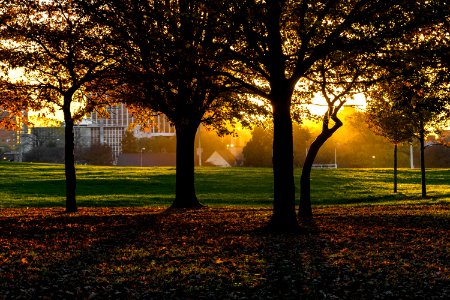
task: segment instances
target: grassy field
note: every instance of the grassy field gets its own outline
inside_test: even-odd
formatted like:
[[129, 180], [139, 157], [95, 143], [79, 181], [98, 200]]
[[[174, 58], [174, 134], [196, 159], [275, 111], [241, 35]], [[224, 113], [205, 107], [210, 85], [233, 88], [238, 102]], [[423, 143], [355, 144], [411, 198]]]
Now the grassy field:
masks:
[[[146, 168], [132, 167], [77, 166], [77, 199], [79, 207], [102, 207], [169, 206], [174, 196], [175, 168], [151, 167]], [[312, 170], [312, 193], [313, 205], [356, 204], [400, 204], [417, 201], [420, 197], [420, 170], [401, 169], [399, 175], [399, 194], [392, 193], [392, 169], [328, 169], [326, 170]], [[196, 188], [198, 197], [203, 204], [213, 205], [271, 206], [273, 197], [273, 181], [272, 170], [268, 168], [219, 168], [205, 167], [196, 169]], [[9, 163], [0, 163], [0, 207], [57, 207], [64, 206], [65, 183], [63, 166], [51, 164]], [[428, 169], [427, 174], [428, 194], [431, 198], [420, 202], [450, 203], [450, 169]], [[298, 196], [300, 170], [296, 170], [296, 183]]]

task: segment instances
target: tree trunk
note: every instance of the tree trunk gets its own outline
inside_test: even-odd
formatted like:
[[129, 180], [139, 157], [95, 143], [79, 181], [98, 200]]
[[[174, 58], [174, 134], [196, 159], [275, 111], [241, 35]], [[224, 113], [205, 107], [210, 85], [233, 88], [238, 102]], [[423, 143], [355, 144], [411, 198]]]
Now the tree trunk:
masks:
[[177, 141], [176, 150], [176, 194], [175, 199], [171, 207], [176, 208], [193, 208], [202, 206], [199, 202], [196, 196], [194, 178], [195, 173], [194, 168], [194, 151], [195, 137], [199, 123], [189, 124], [184, 123], [179, 125], [175, 124], [176, 130], [176, 143]]
[[[335, 123], [331, 129], [330, 129], [324, 125], [322, 131], [314, 141], [311, 145], [306, 157], [304, 165], [302, 171], [300, 182], [300, 199], [299, 210], [298, 214], [300, 218], [305, 218], [312, 217], [311, 194], [310, 180], [311, 174], [312, 166], [317, 155], [320, 149], [323, 145], [333, 134], [336, 131], [342, 126], [342, 122], [339, 119], [335, 118]], [[325, 121], [327, 125], [329, 121]]]
[[398, 145], [396, 144], [394, 144], [394, 193], [397, 193], [397, 181], [398, 169], [397, 171], [398, 163]]
[[286, 95], [287, 91], [285, 90], [276, 96], [278, 101], [272, 101], [274, 130], [273, 151], [274, 193], [274, 199], [273, 214], [269, 226], [271, 230], [284, 232], [297, 231], [299, 227], [295, 212], [295, 186], [294, 177], [293, 154], [293, 137], [292, 122], [290, 112], [290, 97]]
[[76, 195], [76, 175], [74, 155], [74, 134], [73, 130], [74, 126], [74, 121], [71, 114], [70, 107], [71, 100], [71, 96], [64, 96], [64, 102], [63, 111], [65, 123], [65, 166], [66, 188], [66, 212], [69, 213], [73, 212], [77, 212]]
[[422, 194], [422, 198], [426, 198], [427, 197], [426, 184], [425, 164], [425, 157], [424, 153], [425, 149], [425, 131], [424, 126], [422, 121], [420, 121], [420, 134], [419, 138], [420, 142], [420, 154], [421, 162], [420, 160], [421, 166], [421, 180]]

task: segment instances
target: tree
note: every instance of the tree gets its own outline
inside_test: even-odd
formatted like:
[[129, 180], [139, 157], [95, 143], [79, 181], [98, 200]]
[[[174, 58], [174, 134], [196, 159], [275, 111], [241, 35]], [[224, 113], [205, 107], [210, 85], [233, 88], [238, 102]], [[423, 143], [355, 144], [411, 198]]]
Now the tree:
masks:
[[243, 150], [244, 160], [244, 165], [252, 167], [272, 167], [272, 150], [271, 141], [273, 141], [273, 130], [266, 128], [260, 127], [256, 127], [253, 131], [251, 140], [247, 143]]
[[171, 136], [168, 137], [164, 136], [156, 136], [152, 138], [151, 138], [149, 143], [149, 147], [151, 152], [159, 153], [164, 152], [172, 153], [176, 153], [176, 138]]
[[300, 80], [309, 76], [317, 62], [336, 52], [349, 53], [356, 51], [363, 53], [373, 53], [388, 47], [389, 42], [421, 25], [431, 22], [449, 9], [442, 3], [419, 1], [358, 0], [348, 1], [302, 1], [270, 0], [264, 1], [249, 0], [232, 2], [235, 7], [227, 10], [234, 15], [234, 29], [237, 35], [225, 53], [234, 59], [228, 67], [227, 75], [260, 97], [266, 99], [271, 104], [274, 127], [273, 156], [274, 182], [274, 207], [270, 227], [276, 230], [287, 231], [297, 230], [298, 226], [295, 211], [295, 202], [293, 168], [293, 152], [291, 110], [292, 98], [296, 91], [296, 87]]
[[64, 163], [64, 127], [33, 127], [31, 130], [31, 134], [21, 134], [21, 142], [22, 152], [24, 152], [24, 157], [23, 161], [40, 162]]
[[325, 59], [318, 62], [318, 78], [313, 80], [313, 85], [317, 85], [319, 90], [327, 105], [327, 111], [322, 117], [322, 123], [321, 130], [319, 134], [310, 145], [302, 170], [300, 182], [300, 192], [299, 217], [312, 217], [310, 178], [313, 164], [321, 148], [325, 143], [343, 124], [342, 120], [338, 117], [338, 113], [345, 104], [348, 98], [355, 94], [355, 87], [359, 79], [366, 70], [363, 67], [364, 64], [358, 61], [358, 57], [355, 59], [348, 58], [346, 54], [343, 56], [336, 53], [337, 59], [333, 55], [332, 59]]
[[234, 93], [237, 87], [221, 75], [223, 54], [221, 48], [216, 45], [218, 40], [225, 39], [228, 25], [218, 22], [224, 19], [219, 15], [227, 13], [217, 8], [218, 1], [106, 1], [99, 1], [86, 8], [100, 16], [98, 21], [108, 25], [115, 40], [115, 47], [122, 49], [122, 59], [121, 64], [123, 79], [123, 87], [115, 93], [132, 106], [148, 108], [153, 112], [165, 114], [176, 129], [176, 195], [171, 207], [201, 207], [195, 192], [194, 177], [194, 143], [197, 130], [201, 123], [222, 129], [225, 122], [245, 115], [246, 103], [242, 101], [237, 101]]
[[439, 143], [437, 144], [436, 144], [426, 148], [426, 156], [427, 166], [433, 168], [450, 168], [450, 147], [445, 145], [446, 144]]
[[397, 193], [397, 177], [398, 155], [398, 145], [403, 142], [411, 140], [413, 136], [411, 128], [412, 126], [410, 117], [404, 114], [393, 106], [393, 103], [389, 99], [389, 89], [394, 89], [397, 87], [380, 83], [377, 89], [372, 90], [370, 94], [370, 100], [368, 103], [366, 111], [367, 121], [371, 130], [375, 133], [388, 139], [392, 143], [394, 144], [394, 193]]
[[64, 163], [64, 148], [62, 147], [50, 146], [41, 146], [37, 146], [32, 149], [28, 152], [24, 153], [23, 161], [30, 162], [36, 162], [59, 163]]
[[313, 136], [310, 129], [305, 126], [301, 125], [294, 125], [293, 129], [294, 151], [294, 166], [299, 167], [303, 167], [305, 158], [305, 154], [312, 136]]
[[138, 140], [134, 135], [132, 131], [128, 130], [126, 130], [122, 138], [122, 152], [127, 153], [136, 153], [140, 152], [140, 149], [138, 144]]
[[50, 113], [54, 113], [57, 108], [63, 112], [65, 131], [65, 165], [66, 187], [66, 212], [76, 212], [76, 174], [74, 162], [74, 135], [73, 130], [74, 122], [101, 102], [102, 88], [108, 89], [111, 82], [107, 75], [114, 74], [111, 70], [115, 63], [116, 53], [107, 40], [110, 36], [104, 27], [100, 26], [81, 10], [75, 1], [65, 0], [50, 1], [28, 0], [3, 0], [1, 10], [1, 17], [4, 21], [1, 27], [0, 37], [4, 46], [0, 54], [1, 61], [10, 70], [18, 68], [23, 71], [23, 75], [26, 79], [15, 81], [10, 77], [2, 87], [2, 93], [11, 93], [17, 96], [12, 101], [19, 99], [26, 100], [28, 105], [46, 108]]

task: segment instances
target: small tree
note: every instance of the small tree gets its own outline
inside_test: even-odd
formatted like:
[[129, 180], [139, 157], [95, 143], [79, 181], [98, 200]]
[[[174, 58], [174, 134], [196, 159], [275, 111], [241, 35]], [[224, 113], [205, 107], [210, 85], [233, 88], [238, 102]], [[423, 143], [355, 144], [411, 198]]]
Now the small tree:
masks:
[[322, 122], [321, 131], [311, 144], [308, 151], [302, 170], [300, 182], [300, 192], [299, 217], [312, 217], [310, 181], [312, 166], [319, 151], [325, 143], [343, 124], [339, 118], [338, 113], [345, 104], [348, 98], [354, 95], [356, 91], [357, 82], [365, 71], [364, 64], [359, 61], [360, 58], [356, 55], [352, 55], [353, 59], [344, 54], [332, 58], [320, 61], [317, 74], [317, 78], [312, 78], [313, 86], [316, 85], [327, 105], [327, 111], [322, 117]]
[[[244, 161], [244, 166], [259, 167], [272, 167], [272, 152], [273, 130], [268, 124], [267, 127], [255, 127], [252, 132], [252, 136], [243, 149]], [[309, 129], [301, 125], [293, 125], [294, 144], [294, 163], [297, 168], [303, 165], [305, 156], [305, 151], [311, 136]]]
[[[448, 20], [444, 12], [443, 18], [437, 18], [435, 22], [404, 36], [390, 51], [382, 54], [377, 62], [383, 69], [385, 79], [376, 86], [377, 90], [370, 92], [370, 97], [368, 114], [370, 123], [376, 132], [381, 133], [396, 145], [400, 142], [415, 136], [420, 142], [422, 197], [426, 198], [425, 155], [425, 138], [427, 134], [448, 122], [450, 118], [450, 84], [448, 54], [450, 47]], [[393, 188], [396, 189], [396, 181]]]
[[371, 130], [375, 133], [388, 139], [394, 146], [394, 193], [397, 193], [397, 180], [398, 150], [398, 145], [403, 142], [411, 140], [413, 136], [412, 133], [412, 128], [411, 119], [401, 111], [397, 110], [389, 99], [389, 89], [393, 89], [397, 88], [388, 84], [379, 84], [376, 89], [370, 92], [369, 99], [366, 111], [367, 122]]

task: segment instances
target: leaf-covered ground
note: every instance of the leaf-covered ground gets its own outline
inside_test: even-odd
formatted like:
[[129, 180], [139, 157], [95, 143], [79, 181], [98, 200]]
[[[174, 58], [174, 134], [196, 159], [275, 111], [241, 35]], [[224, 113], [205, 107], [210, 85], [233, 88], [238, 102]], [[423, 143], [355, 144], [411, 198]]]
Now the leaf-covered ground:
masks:
[[0, 299], [245, 299], [372, 299], [399, 298], [450, 299], [450, 207], [437, 205], [417, 206], [326, 207], [316, 209], [314, 221], [303, 223], [301, 234], [271, 234], [260, 230], [269, 220], [271, 211], [267, 209], [229, 208], [205, 208], [197, 210], [168, 212], [161, 208], [81, 208], [79, 213], [67, 215], [60, 209], [0, 209]]

